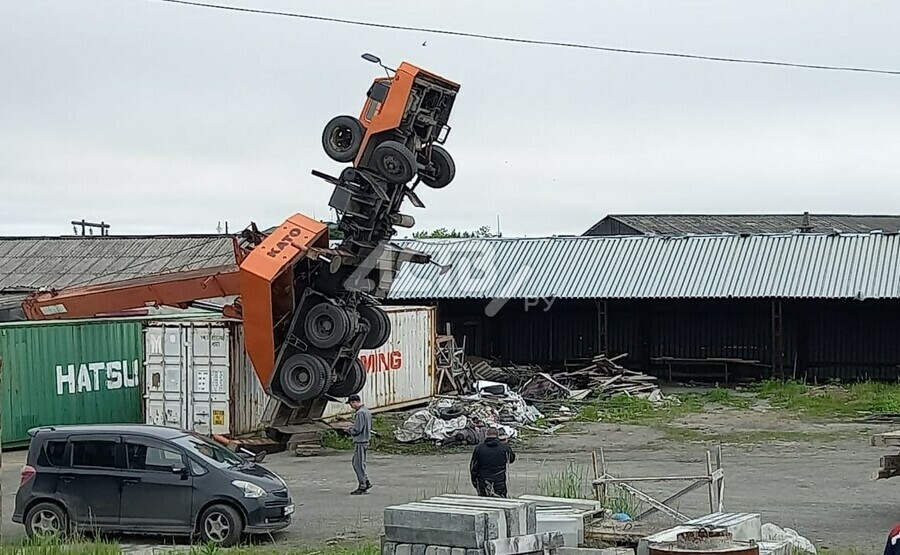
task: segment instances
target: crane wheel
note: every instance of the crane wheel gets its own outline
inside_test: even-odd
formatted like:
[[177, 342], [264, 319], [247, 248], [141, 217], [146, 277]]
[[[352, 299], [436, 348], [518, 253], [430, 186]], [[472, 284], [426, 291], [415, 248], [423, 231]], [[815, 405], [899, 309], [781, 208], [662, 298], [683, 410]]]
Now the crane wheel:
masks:
[[350, 318], [344, 309], [329, 302], [322, 302], [310, 309], [304, 320], [304, 331], [307, 338], [312, 345], [321, 349], [328, 349], [336, 346], [345, 341], [350, 330]]
[[333, 383], [326, 393], [335, 397], [346, 397], [353, 394], [359, 393], [363, 388], [366, 382], [366, 371], [360, 359], [356, 358], [350, 365], [346, 375], [343, 379], [339, 379]]
[[322, 141], [325, 152], [332, 160], [343, 163], [354, 161], [360, 149], [365, 131], [360, 121], [352, 116], [342, 115], [334, 118], [327, 123], [323, 131]]
[[311, 400], [322, 395], [331, 384], [332, 380], [331, 369], [324, 359], [315, 355], [305, 353], [292, 356], [283, 366], [279, 377], [281, 386], [285, 394], [292, 399], [299, 402]]
[[455, 177], [455, 164], [449, 153], [442, 147], [438, 145], [432, 145], [431, 150], [431, 163], [434, 167], [433, 173], [429, 176], [422, 174], [421, 179], [424, 184], [430, 188], [439, 189], [446, 187]]
[[391, 324], [390, 319], [382, 309], [376, 306], [360, 304], [358, 308], [359, 315], [361, 319], [366, 321], [369, 327], [369, 330], [364, 340], [363, 345], [363, 349], [375, 349], [380, 347], [390, 338]]
[[414, 154], [404, 145], [395, 141], [385, 141], [373, 150], [373, 163], [377, 171], [389, 182], [395, 185], [407, 183], [413, 179], [417, 171], [417, 164]]

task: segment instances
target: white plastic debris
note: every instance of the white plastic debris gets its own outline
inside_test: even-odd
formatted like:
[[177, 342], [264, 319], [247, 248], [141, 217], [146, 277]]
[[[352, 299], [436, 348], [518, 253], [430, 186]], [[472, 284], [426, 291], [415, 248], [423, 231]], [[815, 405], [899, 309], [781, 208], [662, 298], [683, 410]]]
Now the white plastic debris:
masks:
[[795, 530], [788, 528], [782, 528], [770, 523], [766, 523], [762, 525], [762, 541], [775, 541], [777, 542], [786, 541], [799, 551], [816, 555], [817, 551], [813, 543], [806, 538], [798, 534]]

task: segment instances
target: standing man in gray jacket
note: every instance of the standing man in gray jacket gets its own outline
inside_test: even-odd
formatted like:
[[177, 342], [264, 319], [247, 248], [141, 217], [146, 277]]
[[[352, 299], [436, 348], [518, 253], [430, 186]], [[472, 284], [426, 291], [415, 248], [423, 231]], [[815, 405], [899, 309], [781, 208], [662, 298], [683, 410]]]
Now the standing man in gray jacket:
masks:
[[358, 488], [351, 493], [351, 495], [359, 495], [367, 493], [372, 486], [368, 478], [366, 467], [366, 461], [372, 426], [372, 417], [368, 408], [364, 406], [358, 394], [349, 395], [347, 402], [355, 412], [353, 426], [349, 431], [354, 443], [354, 453], [352, 461], [352, 465], [358, 481]]

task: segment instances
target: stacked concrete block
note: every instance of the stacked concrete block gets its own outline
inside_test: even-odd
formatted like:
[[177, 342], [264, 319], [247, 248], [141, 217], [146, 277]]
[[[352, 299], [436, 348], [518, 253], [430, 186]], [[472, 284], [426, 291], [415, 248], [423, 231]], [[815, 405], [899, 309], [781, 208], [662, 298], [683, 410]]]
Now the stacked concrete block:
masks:
[[537, 503], [526, 500], [493, 498], [448, 494], [420, 501], [385, 508], [384, 516], [384, 534], [382, 540], [382, 555], [521, 555], [542, 554], [563, 544], [558, 533], [538, 533]]

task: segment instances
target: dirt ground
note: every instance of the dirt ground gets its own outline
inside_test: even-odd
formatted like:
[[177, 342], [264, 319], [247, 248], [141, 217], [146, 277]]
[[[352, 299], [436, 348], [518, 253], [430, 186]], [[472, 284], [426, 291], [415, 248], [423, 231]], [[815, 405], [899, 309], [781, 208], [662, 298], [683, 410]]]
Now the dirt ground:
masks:
[[[725, 507], [727, 511], [759, 512], [765, 521], [793, 528], [820, 547], [860, 549], [866, 552], [880, 552], [888, 530], [900, 519], [897, 491], [900, 481], [871, 482], [870, 475], [888, 449], [869, 447], [867, 434], [892, 428], [854, 424], [811, 425], [765, 410], [740, 411], [721, 409], [655, 427], [597, 424], [581, 425], [567, 433], [534, 439], [519, 449], [519, 460], [511, 467], [510, 494], [537, 493], [540, 478], [565, 467], [569, 461], [590, 465], [590, 450], [604, 448], [612, 474], [625, 476], [702, 474], [705, 469], [705, 444], [695, 441], [698, 433], [719, 434], [712, 439], [722, 440], [726, 481]], [[370, 475], [375, 487], [367, 496], [349, 497], [348, 492], [355, 486], [348, 452], [339, 452], [321, 457], [299, 458], [286, 454], [271, 455], [264, 464], [284, 477], [299, 504], [296, 520], [288, 530], [274, 538], [278, 544], [317, 544], [333, 538], [377, 538], [384, 507], [450, 491], [472, 492], [467, 475], [468, 454], [460, 453], [432, 456], [370, 454]], [[10, 518], [24, 452], [3, 453], [2, 468], [3, 517], [2, 532], [4, 541], [23, 536], [23, 527], [11, 523]], [[705, 515], [708, 502], [705, 489], [686, 496], [678, 509], [691, 515]], [[172, 539], [123, 539], [125, 544], [171, 543]], [[761, 432], [737, 443], [728, 442], [734, 432], [748, 433], [749, 429]], [[676, 489], [644, 488], [649, 493], [673, 493]]]

